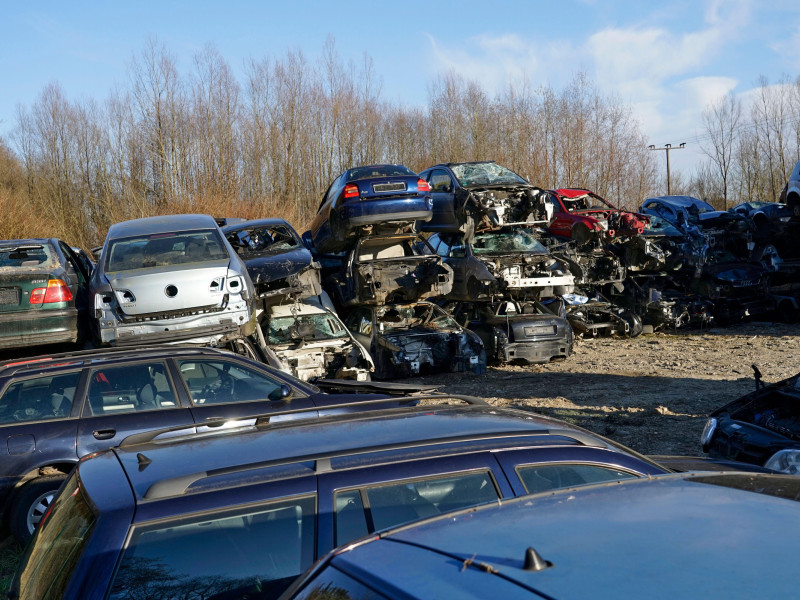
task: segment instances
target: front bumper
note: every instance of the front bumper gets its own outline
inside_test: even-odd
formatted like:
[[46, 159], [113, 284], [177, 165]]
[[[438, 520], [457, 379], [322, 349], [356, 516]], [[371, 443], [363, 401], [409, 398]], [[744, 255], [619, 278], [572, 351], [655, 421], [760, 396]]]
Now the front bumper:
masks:
[[563, 339], [555, 340], [523, 342], [508, 343], [501, 350], [501, 359], [505, 362], [510, 362], [517, 361], [534, 364], [539, 363], [547, 363], [556, 358], [567, 358], [570, 350], [567, 340]]

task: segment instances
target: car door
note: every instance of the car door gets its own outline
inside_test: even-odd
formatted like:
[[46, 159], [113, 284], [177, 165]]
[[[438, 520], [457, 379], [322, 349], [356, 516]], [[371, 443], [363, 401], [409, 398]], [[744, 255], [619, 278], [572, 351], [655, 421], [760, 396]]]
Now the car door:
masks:
[[410, 459], [383, 465], [321, 474], [318, 479], [319, 499], [319, 520], [318, 549], [320, 554], [376, 530], [470, 506], [513, 496], [514, 492], [494, 457], [488, 452], [422, 460]]
[[454, 207], [454, 193], [455, 185], [450, 174], [445, 169], [437, 168], [428, 172], [427, 178], [430, 188], [430, 195], [433, 203], [432, 210], [433, 215], [429, 225], [438, 230], [443, 229], [456, 229], [460, 226], [456, 219]]
[[76, 442], [80, 410], [80, 403], [73, 403], [80, 385], [81, 369], [69, 372], [39, 374], [15, 380], [8, 385], [0, 397], [0, 469], [0, 484], [14, 485], [18, 477], [42, 465], [63, 462], [76, 462], [79, 455], [76, 450]]
[[[203, 424], [208, 421], [228, 420], [265, 415], [279, 411], [314, 408], [314, 404], [306, 393], [286, 379], [270, 371], [242, 361], [221, 357], [191, 356], [174, 360], [184, 390], [190, 400], [192, 414], [200, 432]], [[276, 420], [285, 420], [317, 417], [316, 410], [301, 414], [276, 417]]]
[[84, 402], [78, 432], [78, 454], [81, 456], [120, 444], [126, 437], [138, 433], [176, 426], [194, 427], [194, 421], [191, 411], [177, 392], [176, 385], [165, 360], [145, 360], [96, 367], [89, 370]]
[[548, 227], [548, 231], [553, 234], [564, 237], [570, 237], [572, 227], [575, 221], [574, 216], [565, 209], [561, 201], [554, 194], [550, 194], [548, 201], [552, 204], [554, 209], [553, 214], [553, 218]]

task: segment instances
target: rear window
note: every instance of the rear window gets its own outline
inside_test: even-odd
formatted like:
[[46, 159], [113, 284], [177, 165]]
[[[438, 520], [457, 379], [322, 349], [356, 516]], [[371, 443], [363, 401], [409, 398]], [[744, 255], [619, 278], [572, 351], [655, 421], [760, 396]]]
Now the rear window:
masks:
[[0, 424], [6, 424], [62, 418], [70, 415], [80, 374], [80, 370], [72, 373], [35, 377], [15, 382], [9, 386], [0, 398]]
[[110, 241], [107, 252], [106, 265], [106, 272], [116, 272], [143, 269], [157, 268], [176, 265], [214, 261], [228, 258], [228, 254], [217, 231], [211, 230], [197, 230], [177, 233], [133, 237]]
[[78, 474], [74, 473], [67, 481], [52, 506], [51, 512], [42, 523], [35, 539], [35, 544], [29, 544], [22, 562], [23, 568], [18, 574], [12, 588], [20, 597], [41, 599], [62, 598], [67, 585], [90, 536], [96, 520], [95, 514], [85, 499]]
[[135, 529], [114, 580], [109, 599], [128, 600], [135, 589], [137, 598], [157, 598], [161, 600], [178, 600], [208, 598], [257, 598], [261, 600], [276, 598], [313, 562], [315, 529], [315, 500], [312, 496], [286, 500], [247, 511], [160, 523]]
[[360, 167], [351, 169], [347, 172], [346, 181], [351, 181], [381, 177], [404, 176], [415, 176], [416, 174], [407, 167], [400, 165], [379, 165], [375, 166]]
[[30, 245], [22, 245], [6, 246], [0, 247], [0, 268], [10, 268], [14, 270], [18, 269], [22, 270], [32, 267], [50, 267], [54, 266], [58, 263], [54, 250], [48, 245], [44, 244], [40, 245], [32, 244]]

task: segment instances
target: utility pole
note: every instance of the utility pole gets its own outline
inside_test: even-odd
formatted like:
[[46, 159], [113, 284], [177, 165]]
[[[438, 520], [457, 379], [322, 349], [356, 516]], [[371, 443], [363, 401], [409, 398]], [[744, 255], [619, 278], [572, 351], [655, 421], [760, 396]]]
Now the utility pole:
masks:
[[662, 150], [666, 152], [666, 159], [667, 181], [667, 195], [671, 195], [670, 184], [670, 173], [669, 154], [670, 150], [684, 149], [686, 144], [685, 143], [680, 143], [679, 147], [673, 148], [671, 144], [665, 144], [665, 146], [661, 148], [657, 148], [653, 145], [647, 146], [651, 150]]

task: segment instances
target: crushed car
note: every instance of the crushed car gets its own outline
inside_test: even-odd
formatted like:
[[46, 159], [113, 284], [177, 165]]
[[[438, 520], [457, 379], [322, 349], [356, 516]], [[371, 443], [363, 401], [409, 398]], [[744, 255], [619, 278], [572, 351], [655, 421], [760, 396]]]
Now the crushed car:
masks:
[[574, 278], [567, 262], [551, 255], [529, 228], [517, 226], [510, 226], [495, 230], [475, 233], [470, 242], [463, 233], [433, 233], [427, 241], [453, 270], [453, 287], [449, 300], [489, 300], [503, 297], [530, 298], [557, 296], [574, 291]]
[[755, 390], [717, 409], [710, 414], [701, 436], [702, 449], [712, 457], [734, 460], [761, 466], [788, 474], [800, 475], [800, 374], [769, 385], [763, 383], [760, 372], [754, 364]]
[[537, 364], [566, 359], [572, 352], [574, 341], [574, 333], [566, 319], [555, 314], [538, 301], [521, 301], [506, 300], [498, 302], [463, 302], [449, 303], [443, 307], [460, 324], [479, 335], [486, 349], [488, 360], [495, 364], [509, 363], [530, 364]]
[[280, 368], [301, 380], [312, 382], [319, 378], [348, 379], [359, 381], [369, 381], [375, 366], [366, 348], [354, 338], [336, 314], [316, 298], [310, 297], [292, 303], [268, 306], [259, 316], [259, 324], [268, 345], [280, 362]]
[[446, 296], [453, 288], [453, 269], [438, 256], [424, 239], [413, 234], [397, 234], [382, 236], [367, 236], [358, 239], [350, 252], [322, 257], [325, 288], [339, 307], [350, 307], [362, 304], [376, 304], [405, 303], [437, 296]]
[[480, 374], [485, 372], [487, 361], [486, 352], [480, 337], [460, 325], [440, 307], [426, 301], [413, 303], [376, 306], [361, 306], [354, 308], [345, 320], [345, 324], [359, 342], [369, 350], [375, 364], [375, 377], [379, 379], [399, 378], [434, 372], [469, 372]]
[[321, 291], [319, 265], [314, 262], [312, 256], [293, 227], [283, 219], [274, 218], [239, 222], [223, 227], [222, 232], [239, 257], [243, 260], [255, 288], [256, 294], [263, 298], [275, 297], [279, 299], [285, 296], [298, 297], [318, 295]]
[[549, 191], [548, 201], [553, 206], [553, 215], [547, 230], [554, 235], [572, 239], [581, 244], [621, 236], [629, 236], [641, 234], [647, 224], [647, 217], [641, 214], [621, 210], [599, 195], [587, 189], [563, 188]]
[[526, 224], [547, 223], [551, 217], [551, 207], [546, 201], [547, 193], [512, 171], [492, 161], [478, 161], [458, 163], [441, 163], [424, 170], [419, 175], [429, 183], [433, 207], [431, 220], [418, 224], [421, 231], [461, 232], [469, 238], [473, 232], [516, 224]]
[[643, 323], [641, 317], [634, 311], [618, 305], [603, 298], [592, 298], [575, 294], [569, 294], [564, 296], [566, 303], [566, 316], [575, 333], [581, 336], [595, 337], [600, 336], [636, 337], [643, 332]]
[[90, 284], [96, 320], [97, 336], [102, 343], [114, 345], [179, 342], [222, 345], [231, 338], [246, 337], [254, 332], [256, 325], [254, 306], [254, 288], [244, 263], [226, 240], [212, 217], [205, 215], [167, 215], [127, 221], [111, 225], [102, 249], [101, 255]]
[[310, 236], [316, 249], [322, 253], [335, 252], [347, 249], [359, 235], [395, 233], [414, 229], [416, 221], [425, 221], [431, 218], [432, 201], [429, 192], [429, 184], [406, 166], [385, 164], [361, 166], [349, 169], [337, 177], [328, 188], [310, 225]]

